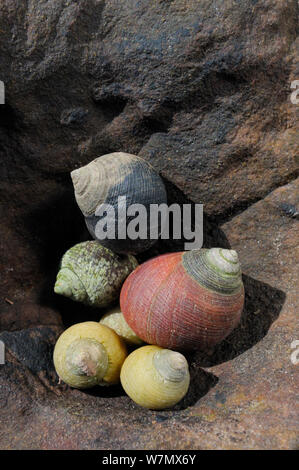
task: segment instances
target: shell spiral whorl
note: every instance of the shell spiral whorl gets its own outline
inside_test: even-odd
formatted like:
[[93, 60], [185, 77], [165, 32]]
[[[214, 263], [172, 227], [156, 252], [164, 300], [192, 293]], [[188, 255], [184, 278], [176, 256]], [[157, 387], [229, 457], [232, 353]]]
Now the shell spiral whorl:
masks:
[[69, 345], [66, 351], [66, 365], [73, 374], [80, 376], [87, 376], [92, 377], [96, 376], [98, 380], [102, 379], [108, 367], [108, 357], [105, 348], [98, 342], [92, 339], [79, 338]]
[[232, 250], [214, 248], [209, 250], [204, 249], [178, 253], [172, 253], [156, 257], [140, 266], [132, 272], [123, 285], [120, 299], [121, 309], [128, 324], [139, 337], [148, 343], [175, 350], [185, 350], [208, 349], [223, 340], [238, 324], [244, 304], [244, 290], [237, 253]]
[[153, 362], [158, 373], [166, 380], [172, 382], [181, 382], [185, 376], [188, 369], [187, 365], [186, 360], [183, 355], [177, 352], [166, 349], [162, 349], [157, 351], [153, 357]]
[[241, 270], [236, 251], [232, 250], [217, 248], [213, 248], [209, 250], [197, 250], [186, 252], [183, 256], [182, 263], [186, 270], [195, 280], [208, 289], [212, 289], [223, 294], [230, 294], [240, 287], [241, 281]]
[[[98, 206], [103, 202], [107, 202], [109, 191], [113, 193], [109, 196], [111, 198], [115, 197], [120, 185], [125, 179], [127, 175], [131, 173], [134, 169], [135, 162], [138, 157], [121, 152], [109, 154], [97, 158], [88, 164], [71, 172], [71, 176], [74, 187], [76, 200], [82, 212], [85, 217], [93, 216]], [[128, 192], [129, 188], [124, 186], [122, 190]], [[125, 194], [124, 192], [119, 195]]]

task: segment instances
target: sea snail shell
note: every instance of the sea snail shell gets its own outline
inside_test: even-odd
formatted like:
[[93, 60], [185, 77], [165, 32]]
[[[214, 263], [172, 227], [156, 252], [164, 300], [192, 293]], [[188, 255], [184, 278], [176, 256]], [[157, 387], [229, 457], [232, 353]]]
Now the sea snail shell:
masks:
[[134, 332], [129, 326], [125, 320], [123, 315], [120, 309], [120, 306], [117, 306], [105, 313], [103, 317], [101, 318], [100, 323], [114, 330], [128, 345], [133, 346], [139, 346], [143, 344], [143, 342]]
[[[123, 234], [118, 233], [118, 196], [126, 196], [125, 208], [133, 204], [142, 204], [146, 209], [148, 214], [150, 204], [159, 204], [167, 202], [166, 190], [160, 177], [146, 161], [141, 158], [131, 154], [120, 152], [100, 156], [87, 165], [71, 172], [76, 200], [84, 216], [89, 231], [94, 239], [98, 239], [103, 245], [118, 253], [138, 253], [144, 251], [154, 244], [156, 240], [151, 240], [148, 227], [147, 238], [132, 240], [126, 236], [127, 231]], [[107, 220], [107, 213], [100, 216], [95, 212], [104, 204], [108, 204], [114, 208], [115, 214], [115, 239], [100, 239], [95, 226], [104, 216]], [[127, 216], [119, 225], [126, 229], [132, 217]], [[160, 226], [158, 232], [162, 231]]]
[[107, 327], [96, 322], [91, 321], [73, 325], [61, 334], [56, 343], [53, 356], [55, 368], [60, 379], [72, 387], [81, 389], [88, 388], [98, 385], [107, 385], [119, 382], [120, 370], [127, 354], [126, 348], [123, 342], [114, 331]]
[[238, 256], [235, 251], [217, 248], [212, 248], [162, 255], [148, 261], [137, 268], [126, 280], [121, 291], [120, 301], [121, 309], [128, 324], [139, 337], [148, 343], [176, 350], [183, 350], [208, 349], [223, 340], [236, 326], [239, 322], [244, 302], [244, 290]]
[[190, 379], [188, 364], [184, 356], [180, 353], [161, 348], [157, 346], [148, 345], [137, 349], [130, 354], [126, 359], [122, 367], [120, 377], [121, 383], [125, 391], [133, 401], [142, 406], [151, 409], [162, 409], [172, 407], [182, 399], [188, 391]]
[[134, 256], [130, 255], [118, 255], [106, 248], [102, 246], [96, 241], [87, 241], [78, 244], [69, 249], [63, 256], [54, 289], [55, 293], [60, 294], [88, 305], [99, 307], [104, 307], [118, 300], [122, 284], [131, 271], [137, 267], [138, 263]]

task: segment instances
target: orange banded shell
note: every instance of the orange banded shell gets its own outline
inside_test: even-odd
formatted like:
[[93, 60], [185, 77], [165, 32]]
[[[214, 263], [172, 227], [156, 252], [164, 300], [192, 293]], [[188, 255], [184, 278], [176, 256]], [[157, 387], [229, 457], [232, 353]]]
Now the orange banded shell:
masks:
[[148, 343], [175, 350], [184, 350], [207, 349], [222, 341], [236, 327], [239, 322], [244, 302], [244, 289], [238, 256], [235, 251], [217, 248], [212, 248], [162, 255], [150, 260], [136, 268], [128, 277], [122, 287], [120, 301], [122, 312], [128, 324], [139, 337]]

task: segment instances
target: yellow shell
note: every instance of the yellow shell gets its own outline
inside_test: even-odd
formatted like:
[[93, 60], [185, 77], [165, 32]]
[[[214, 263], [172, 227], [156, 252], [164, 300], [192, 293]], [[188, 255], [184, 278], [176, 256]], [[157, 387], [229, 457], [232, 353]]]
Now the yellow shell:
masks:
[[60, 379], [72, 387], [77, 388], [88, 388], [98, 385], [105, 385], [119, 382], [120, 370], [122, 365], [127, 355], [126, 346], [116, 333], [109, 328], [96, 322], [90, 321], [73, 325], [61, 334], [56, 343], [53, 356], [55, 369]]
[[114, 330], [128, 345], [139, 346], [143, 344], [143, 340], [141, 340], [129, 326], [124, 318], [119, 306], [111, 309], [101, 318], [100, 323]]
[[133, 401], [146, 408], [153, 409], [165, 409], [173, 406], [181, 400], [187, 392], [189, 387], [190, 379], [188, 364], [184, 356], [180, 353], [165, 349], [152, 345], [147, 345], [132, 352], [126, 359], [123, 364], [120, 377], [123, 388]]

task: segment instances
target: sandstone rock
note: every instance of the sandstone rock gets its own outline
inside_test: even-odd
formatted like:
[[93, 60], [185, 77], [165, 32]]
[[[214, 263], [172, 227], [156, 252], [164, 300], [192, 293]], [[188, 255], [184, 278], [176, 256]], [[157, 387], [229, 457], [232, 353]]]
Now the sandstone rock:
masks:
[[[298, 107], [290, 102], [291, 82], [298, 78], [298, 1], [227, 0], [223, 2], [183, 0], [148, 2], [85, 0], [73, 2], [63, 0], [33, 1], [3, 0], [0, 6], [0, 78], [6, 85], [6, 105], [0, 105], [1, 224], [0, 245], [0, 267], [2, 275], [0, 289], [1, 327], [7, 346], [7, 364], [1, 367], [1, 413], [9, 425], [0, 438], [0, 448], [160, 448], [162, 441], [164, 448], [296, 448], [294, 408], [295, 366], [290, 363], [290, 343], [294, 336], [296, 297], [293, 293], [298, 283], [295, 260], [298, 202], [295, 182], [289, 184], [298, 174]], [[52, 290], [59, 260], [66, 248], [89, 237], [74, 199], [69, 172], [102, 154], [119, 150], [136, 153], [147, 159], [166, 180], [170, 201], [203, 203], [205, 211], [205, 246], [232, 246], [240, 252], [244, 270], [247, 294], [245, 314], [240, 328], [209, 357], [191, 358], [194, 383], [202, 385], [192, 388], [182, 407], [170, 412], [156, 413], [138, 409], [118, 388], [85, 393], [58, 387], [48, 358], [39, 371], [28, 358], [27, 339], [37, 357], [50, 351], [56, 336], [62, 327], [84, 319], [95, 319], [98, 313], [55, 297]], [[181, 249], [180, 243], [158, 244], [139, 261], [162, 252]], [[125, 432], [130, 421], [130, 433]]]

